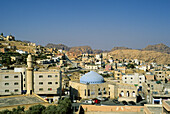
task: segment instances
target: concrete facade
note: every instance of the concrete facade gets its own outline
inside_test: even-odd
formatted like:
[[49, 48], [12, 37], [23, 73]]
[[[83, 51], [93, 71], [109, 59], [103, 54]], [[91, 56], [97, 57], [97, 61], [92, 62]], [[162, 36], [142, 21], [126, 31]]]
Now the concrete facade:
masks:
[[21, 90], [22, 92], [21, 88], [22, 84], [21, 85], [22, 79], [22, 75], [20, 73], [16, 72], [1, 72], [0, 75], [0, 86], [1, 84], [0, 89], [0, 95], [8, 95], [17, 94], [21, 94]]

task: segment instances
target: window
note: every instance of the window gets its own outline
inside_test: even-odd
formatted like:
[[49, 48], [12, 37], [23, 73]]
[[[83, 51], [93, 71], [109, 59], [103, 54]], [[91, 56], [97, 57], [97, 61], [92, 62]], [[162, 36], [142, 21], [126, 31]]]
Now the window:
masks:
[[86, 88], [85, 90], [85, 97], [86, 95]]
[[39, 88], [39, 91], [43, 91], [43, 88]]
[[140, 80], [142, 79], [140, 78], [139, 78]]
[[48, 88], [48, 91], [52, 91], [52, 88]]
[[18, 85], [18, 82], [15, 82], [14, 85]]
[[58, 84], [58, 82], [55, 82], [55, 84]]
[[39, 78], [43, 78], [43, 75], [39, 75]]
[[55, 77], [58, 77], [58, 75], [55, 75]]
[[153, 87], [153, 85], [150, 86]]
[[15, 89], [14, 92], [18, 92], [18, 89]]
[[141, 83], [141, 82], [142, 81], [138, 82]]
[[5, 92], [9, 92], [9, 90], [5, 90]]
[[132, 94], [133, 97], [135, 97], [135, 91], [133, 91]]
[[119, 79], [119, 78], [120, 77], [116, 78]]
[[9, 78], [9, 76], [5, 76], [5, 78]]
[[102, 93], [99, 87], [98, 89], [98, 95], [102, 95]]
[[161, 77], [164, 78], [164, 76]]
[[25, 83], [24, 86], [25, 88]]
[[129, 91], [127, 91], [127, 97], [129, 97]]
[[52, 84], [52, 82], [48, 82], [48, 84]]
[[5, 85], [9, 85], [9, 83], [5, 83]]
[[25, 82], [25, 77], [24, 80]]
[[48, 78], [52, 78], [52, 75], [48, 75]]
[[124, 82], [127, 83], [127, 81]]
[[90, 89], [88, 89], [88, 96], [90, 96]]
[[124, 95], [123, 89], [120, 94], [122, 98]]
[[131, 83], [133, 83], [132, 80]]
[[106, 89], [104, 87], [103, 90], [104, 92], [102, 93], [106, 94]]
[[39, 85], [43, 85], [43, 82], [39, 82]]
[[131, 79], [133, 79], [132, 76]]
[[124, 78], [127, 79], [127, 77]]
[[14, 78], [18, 78], [18, 76], [14, 76]]

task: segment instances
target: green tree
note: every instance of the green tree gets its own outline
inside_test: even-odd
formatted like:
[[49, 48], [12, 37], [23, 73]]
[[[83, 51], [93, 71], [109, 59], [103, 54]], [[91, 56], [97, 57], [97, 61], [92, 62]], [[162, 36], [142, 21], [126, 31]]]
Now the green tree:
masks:
[[3, 36], [3, 33], [0, 34]]
[[130, 63], [126, 66], [129, 70], [130, 68], [133, 69], [135, 68], [135, 65], [134, 64], [130, 64]]
[[43, 114], [58, 114], [59, 112], [59, 111], [56, 105], [50, 105], [46, 108], [47, 109], [43, 111]]
[[12, 113], [14, 114], [18, 114], [23, 113], [25, 108], [23, 107], [18, 106], [17, 109], [15, 108], [12, 109]]
[[60, 99], [59, 104], [57, 107], [59, 111], [59, 114], [66, 114], [71, 112], [71, 108], [72, 104], [70, 99], [68, 98], [63, 99], [65, 100], [61, 100]]
[[0, 114], [12, 114], [12, 111], [11, 111], [7, 109], [2, 111], [1, 110]]
[[42, 114], [42, 111], [43, 113], [46, 108], [44, 105], [39, 105], [41, 104], [37, 105], [35, 105], [28, 108], [30, 109], [26, 111], [26, 114]]

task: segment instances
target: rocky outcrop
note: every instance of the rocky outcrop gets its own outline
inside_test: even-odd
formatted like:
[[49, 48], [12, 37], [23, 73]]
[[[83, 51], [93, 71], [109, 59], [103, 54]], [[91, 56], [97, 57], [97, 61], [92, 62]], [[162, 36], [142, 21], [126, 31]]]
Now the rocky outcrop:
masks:
[[113, 56], [114, 59], [136, 59], [143, 60], [150, 63], [153, 62], [155, 62], [159, 64], [170, 64], [170, 54], [164, 53], [154, 51], [150, 51], [134, 50], [129, 50], [125, 49], [127, 50], [116, 50], [109, 53], [109, 54]]
[[170, 54], [170, 47], [169, 47], [164, 44], [160, 43], [160, 44], [153, 45], [149, 45], [141, 50], [145, 50], [154, 51], [166, 53]]
[[67, 46], [63, 44], [55, 44], [49, 43], [44, 47], [49, 48], [53, 48], [60, 49], [68, 51], [70, 48]]
[[90, 46], [80, 46], [76, 47], [71, 47], [69, 51], [69, 52], [80, 53], [85, 53], [92, 54], [93, 52], [93, 51]]
[[113, 47], [111, 51], [119, 50], [123, 50], [130, 49], [132, 48], [122, 47], [114, 47], [114, 49]]

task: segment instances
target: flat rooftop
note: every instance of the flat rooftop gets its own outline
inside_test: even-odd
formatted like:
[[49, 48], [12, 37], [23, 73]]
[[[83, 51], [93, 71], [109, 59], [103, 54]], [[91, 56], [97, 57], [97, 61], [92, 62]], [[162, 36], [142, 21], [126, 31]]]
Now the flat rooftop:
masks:
[[170, 105], [170, 101], [164, 101], [169, 105]]
[[162, 112], [162, 107], [146, 107], [150, 110], [149, 111], [155, 114], [161, 114]]
[[20, 96], [13, 96], [15, 97], [11, 96], [5, 97], [0, 97], [0, 107], [10, 106], [17, 105], [31, 104], [38, 103], [44, 103], [45, 101], [41, 99], [34, 95], [27, 96], [23, 96], [19, 95]]

